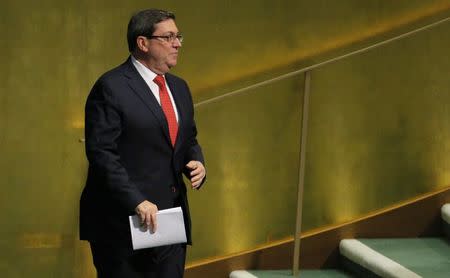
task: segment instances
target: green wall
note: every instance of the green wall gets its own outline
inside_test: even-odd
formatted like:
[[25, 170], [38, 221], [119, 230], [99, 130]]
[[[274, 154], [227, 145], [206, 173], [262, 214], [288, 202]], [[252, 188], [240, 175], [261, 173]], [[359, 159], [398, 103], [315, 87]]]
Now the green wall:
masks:
[[[78, 199], [84, 183], [86, 168], [83, 142], [83, 107], [88, 91], [100, 74], [125, 60], [127, 56], [125, 32], [128, 19], [134, 11], [151, 6], [169, 9], [176, 13], [178, 26], [186, 37], [178, 65], [174, 72], [188, 80], [197, 102], [257, 83], [407, 31], [450, 15], [450, 1], [388, 0], [302, 1], [104, 1], [23, 1], [3, 0], [0, 4], [0, 22], [2, 62], [0, 69], [0, 216], [4, 219], [0, 235], [0, 271], [3, 277], [94, 277], [88, 245], [77, 240]], [[308, 230], [345, 221], [416, 195], [448, 185], [450, 181], [450, 94], [449, 21], [435, 28], [375, 50], [312, 71], [310, 126], [308, 139], [303, 229]], [[214, 103], [197, 106], [196, 118], [208, 166], [208, 182], [202, 191], [190, 193], [194, 227], [194, 246], [189, 249], [188, 259], [190, 263], [243, 251], [292, 235], [294, 228], [303, 77], [298, 75]]]

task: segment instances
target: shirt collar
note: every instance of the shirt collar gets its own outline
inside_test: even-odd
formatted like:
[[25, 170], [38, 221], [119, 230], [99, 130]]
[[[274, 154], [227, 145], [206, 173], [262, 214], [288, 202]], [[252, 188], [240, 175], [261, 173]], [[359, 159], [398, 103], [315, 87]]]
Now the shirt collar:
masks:
[[133, 64], [143, 78], [148, 82], [153, 82], [154, 78], [158, 75], [152, 71], [139, 61], [132, 55], [131, 54], [131, 59]]

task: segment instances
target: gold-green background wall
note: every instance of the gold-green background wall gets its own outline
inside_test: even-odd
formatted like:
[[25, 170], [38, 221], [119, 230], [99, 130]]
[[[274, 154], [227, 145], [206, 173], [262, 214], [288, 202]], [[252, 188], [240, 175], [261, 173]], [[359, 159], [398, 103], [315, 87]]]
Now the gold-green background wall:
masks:
[[[0, 232], [0, 272], [3, 277], [94, 277], [88, 245], [77, 240], [78, 199], [84, 183], [87, 166], [82, 142], [84, 102], [90, 88], [100, 74], [125, 60], [127, 56], [125, 35], [128, 19], [134, 11], [152, 6], [175, 11], [178, 25], [186, 37], [178, 65], [174, 72], [189, 81], [196, 103], [254, 84], [413, 29], [419, 26], [450, 16], [450, 1], [430, 0], [256, 1], [148, 1], [2, 0], [0, 4], [0, 49], [2, 56], [0, 67], [0, 216], [3, 220]], [[310, 119], [307, 156], [303, 230], [307, 230], [345, 221], [416, 195], [448, 185], [450, 181], [450, 57], [450, 22], [363, 54], [312, 71]], [[297, 75], [214, 103], [197, 106], [196, 118], [208, 166], [208, 182], [200, 192], [189, 192], [194, 225], [194, 246], [189, 249], [188, 262], [193, 263], [208, 258], [232, 254], [290, 236], [294, 231], [303, 76]]]

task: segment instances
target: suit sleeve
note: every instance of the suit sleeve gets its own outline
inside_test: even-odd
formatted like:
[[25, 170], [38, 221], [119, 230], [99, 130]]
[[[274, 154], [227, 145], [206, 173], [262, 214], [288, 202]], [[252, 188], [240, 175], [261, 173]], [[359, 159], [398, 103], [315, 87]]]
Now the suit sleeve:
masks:
[[[190, 91], [186, 83], [185, 83], [188, 93], [190, 102], [189, 105], [191, 106], [193, 118], [190, 122], [192, 123], [191, 128], [190, 126], [192, 137], [188, 138], [188, 142], [189, 146], [185, 161], [185, 164], [192, 160], [199, 161], [206, 167], [204, 158], [202, 150], [197, 140], [197, 130], [194, 117], [194, 110], [192, 98]], [[184, 173], [189, 179], [189, 169], [185, 169]], [[202, 185], [206, 180], [206, 175], [202, 182]]]
[[122, 132], [121, 113], [119, 106], [115, 101], [112, 91], [108, 86], [104, 80], [100, 79], [94, 86], [90, 93], [86, 103], [85, 112], [85, 124], [86, 154], [89, 162], [89, 166], [102, 181], [94, 186], [105, 186], [104, 190], [98, 189], [102, 192], [105, 192], [106, 198], [110, 197], [112, 203], [117, 202], [127, 210], [132, 211], [140, 203], [146, 199], [130, 180], [126, 169], [122, 166], [117, 143]]

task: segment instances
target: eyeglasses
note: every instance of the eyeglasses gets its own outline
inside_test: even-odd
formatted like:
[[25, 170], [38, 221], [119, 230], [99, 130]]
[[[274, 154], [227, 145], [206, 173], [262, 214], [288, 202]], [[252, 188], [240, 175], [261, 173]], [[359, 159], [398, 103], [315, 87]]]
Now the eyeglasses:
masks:
[[160, 39], [166, 42], [171, 43], [173, 43], [177, 38], [180, 43], [183, 42], [184, 37], [180, 34], [170, 34], [172, 35], [158, 36], [150, 36], [146, 38], [151, 39]]

